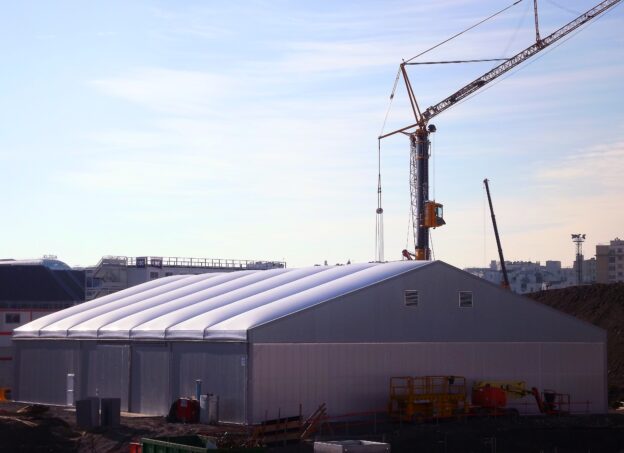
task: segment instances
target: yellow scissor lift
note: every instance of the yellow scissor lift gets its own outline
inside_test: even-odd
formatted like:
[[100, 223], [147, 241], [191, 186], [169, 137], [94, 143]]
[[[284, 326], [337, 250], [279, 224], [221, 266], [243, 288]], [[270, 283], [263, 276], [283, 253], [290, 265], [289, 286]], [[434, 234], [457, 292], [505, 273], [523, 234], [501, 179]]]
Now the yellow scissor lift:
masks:
[[389, 415], [395, 420], [410, 421], [422, 421], [428, 419], [454, 417], [465, 413], [468, 407], [466, 403], [466, 387], [465, 378], [460, 376], [422, 376], [420, 377], [391, 377], [390, 382], [390, 398], [388, 406]]

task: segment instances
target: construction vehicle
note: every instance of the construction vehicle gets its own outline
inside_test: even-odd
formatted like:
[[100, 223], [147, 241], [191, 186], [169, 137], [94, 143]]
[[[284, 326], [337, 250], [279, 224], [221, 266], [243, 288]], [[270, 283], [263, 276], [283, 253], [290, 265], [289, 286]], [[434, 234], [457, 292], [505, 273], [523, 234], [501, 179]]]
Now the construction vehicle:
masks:
[[460, 376], [419, 376], [417, 377], [391, 377], [390, 382], [390, 396], [388, 406], [388, 412], [391, 418], [396, 421], [418, 422], [431, 419], [455, 417], [465, 413], [468, 407], [467, 403], [466, 386], [465, 378]]
[[499, 235], [495, 216], [489, 188], [488, 180], [486, 177], [483, 181], [486, 191], [491, 215], [492, 222], [496, 240], [501, 267], [503, 279], [501, 286], [506, 289], [510, 289], [510, 285], [508, 277], [507, 271], [500, 239]]
[[504, 415], [518, 415], [518, 409], [507, 407], [508, 399], [518, 399], [530, 395], [534, 397], [540, 413], [548, 415], [559, 415], [569, 413], [570, 405], [570, 395], [558, 393], [553, 390], [545, 390], [541, 393], [535, 386], [528, 390], [526, 388], [526, 383], [522, 381], [478, 381], [473, 384], [470, 411], [473, 414]]
[[561, 394], [551, 390], [540, 391], [535, 387], [527, 390], [525, 381], [477, 381], [473, 384], [470, 405], [468, 402], [465, 376], [402, 376], [390, 378], [388, 413], [392, 420], [406, 422], [422, 422], [426, 420], [460, 417], [468, 415], [519, 416], [518, 408], [508, 406], [508, 400], [518, 399], [531, 395], [535, 399], [539, 412], [546, 415], [560, 415], [569, 413], [570, 405], [570, 394]]
[[[534, 0], [535, 32], [535, 40], [533, 44], [466, 85], [433, 106], [421, 111], [407, 74], [406, 66], [416, 64], [413, 61], [416, 57], [404, 61], [400, 64], [396, 82], [401, 75], [405, 84], [411, 108], [415, 118], [414, 123], [391, 132], [378, 136], [379, 140], [401, 133], [408, 136], [410, 141], [410, 184], [412, 215], [412, 223], [414, 238], [415, 253], [409, 255], [418, 260], [431, 260], [431, 251], [429, 245], [429, 229], [444, 225], [442, 214], [442, 204], [429, 199], [429, 167], [430, 147], [429, 134], [436, 132], [436, 127], [428, 122], [434, 117], [460, 102], [520, 64], [563, 38], [584, 24], [597, 17], [622, 0], [604, 0], [570, 22], [544, 38], [540, 37], [538, 19], [537, 0]], [[522, 1], [518, 0], [506, 9]], [[474, 60], [460, 61], [465, 64]], [[433, 217], [430, 212], [436, 213]], [[395, 96], [393, 91], [391, 99]]]

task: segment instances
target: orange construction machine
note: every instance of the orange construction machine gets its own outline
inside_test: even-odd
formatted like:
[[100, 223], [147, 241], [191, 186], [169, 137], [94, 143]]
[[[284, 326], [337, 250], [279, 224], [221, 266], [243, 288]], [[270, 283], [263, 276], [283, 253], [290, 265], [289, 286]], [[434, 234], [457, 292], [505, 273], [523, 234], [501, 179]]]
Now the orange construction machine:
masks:
[[553, 390], [545, 390], [540, 393], [536, 386], [527, 391], [525, 382], [521, 381], [476, 381], [473, 386], [471, 403], [471, 412], [476, 413], [488, 414], [509, 415], [518, 414], [518, 410], [514, 408], [507, 408], [508, 399], [516, 399], [531, 395], [535, 398], [540, 413], [551, 415], [569, 413], [570, 405], [570, 395], [558, 393]]

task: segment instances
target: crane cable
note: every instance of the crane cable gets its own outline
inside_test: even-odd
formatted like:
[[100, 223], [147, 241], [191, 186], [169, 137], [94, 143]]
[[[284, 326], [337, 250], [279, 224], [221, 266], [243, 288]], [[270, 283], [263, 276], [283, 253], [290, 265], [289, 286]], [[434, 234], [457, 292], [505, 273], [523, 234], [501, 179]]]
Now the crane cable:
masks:
[[456, 107], [466, 101], [482, 94], [505, 80], [538, 61], [581, 32], [597, 23], [601, 19], [612, 13], [615, 10], [611, 9], [600, 14], [595, 21], [589, 22], [586, 23], [562, 38], [550, 47], [546, 49], [540, 54], [507, 72], [506, 74], [498, 78], [477, 91], [467, 96], [454, 104], [453, 107]]
[[376, 224], [375, 257], [376, 261], [378, 258], [381, 262], [384, 248], [383, 241], [383, 224], [380, 225], [379, 219], [379, 215], [383, 213], [382, 205], [382, 201], [381, 174], [381, 139], [378, 139], [378, 187], [377, 191], [378, 195], [378, 204], [376, 214], [377, 215]]
[[[410, 201], [410, 207], [408, 217], [407, 229], [406, 242], [405, 249], [410, 250], [409, 245], [410, 233], [411, 231], [413, 235], [413, 229], [414, 228], [410, 229], [410, 226], [412, 223], [413, 214], [411, 200]], [[415, 243], [414, 246], [415, 248]]]
[[433, 241], [431, 230], [428, 231], [429, 236], [430, 250], [431, 255], [431, 259], [432, 261], [435, 260], [435, 255]]
[[552, 0], [547, 0], [548, 2], [549, 3], [562, 10], [572, 14], [576, 17], [581, 15], [581, 12], [579, 11], [568, 8], [561, 5]]
[[408, 63], [413, 60], [431, 51], [473, 29], [485, 22], [491, 19], [509, 9], [517, 4], [522, 2], [524, 0], [517, 0], [512, 4], [489, 16], [466, 29], [456, 34], [437, 44], [413, 57], [403, 62]]
[[432, 189], [433, 194], [433, 198], [431, 199], [435, 200], [436, 198], [436, 193], [435, 189], [436, 185], [436, 180], [435, 145], [435, 134], [432, 134], [430, 142], [430, 152], [429, 152], [432, 164], [432, 169], [431, 174], [432, 172], [432, 181], [430, 185]]
[[506, 58], [496, 58], [480, 59], [460, 60], [456, 60], [434, 61], [420, 62], [408, 63], [404, 63], [407, 65], [426, 65], [449, 64], [472, 63], [488, 62], [499, 61], [506, 61], [510, 58]]
[[513, 33], [504, 49], [501, 53], [501, 55], [507, 55], [512, 44], [515, 40], [527, 17], [531, 6], [527, 2], [527, 5], [520, 19], [517, 23], [516, 28]]
[[[435, 64], [450, 63], [452, 62], [435, 62], [411, 63], [411, 61], [437, 48], [463, 34], [471, 30], [509, 9], [517, 4], [522, 2], [524, 0], [516, 0], [514, 3], [506, 7], [460, 32], [435, 45], [413, 57], [407, 60], [403, 60], [403, 64]], [[388, 118], [401, 74], [400, 67], [397, 72], [389, 99], [389, 103], [379, 135], [382, 136]], [[454, 61], [453, 63], [476, 62], [480, 60], [467, 60], [465, 61]], [[485, 61], [493, 61], [493, 59], [482, 60]]]
[[383, 134], [387, 121], [395, 94], [400, 76], [401, 73], [399, 68], [397, 72], [389, 100], [389, 102], [381, 129], [379, 136], [383, 135]]

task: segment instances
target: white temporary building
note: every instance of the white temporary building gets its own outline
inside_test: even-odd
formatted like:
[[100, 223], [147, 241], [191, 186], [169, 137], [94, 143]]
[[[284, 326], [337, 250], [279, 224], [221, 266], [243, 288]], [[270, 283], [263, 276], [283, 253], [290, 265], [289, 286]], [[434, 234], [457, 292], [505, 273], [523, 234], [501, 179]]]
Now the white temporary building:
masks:
[[122, 410], [151, 414], [165, 414], [175, 397], [194, 395], [196, 379], [202, 380], [202, 391], [220, 395], [220, 419], [231, 422], [252, 423], [281, 415], [312, 411], [323, 402], [333, 414], [384, 408], [387, 401], [389, 377], [405, 375], [457, 375], [472, 380], [524, 380], [529, 385], [569, 393], [582, 411], [603, 412], [607, 410], [606, 365], [606, 331], [503, 289], [442, 262], [391, 262], [165, 277], [45, 316], [14, 330], [16, 400], [62, 405], [66, 402], [67, 374], [75, 374], [75, 398], [93, 396], [122, 398]]

